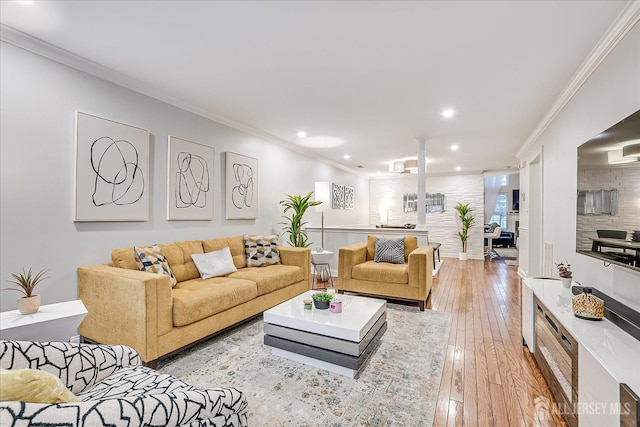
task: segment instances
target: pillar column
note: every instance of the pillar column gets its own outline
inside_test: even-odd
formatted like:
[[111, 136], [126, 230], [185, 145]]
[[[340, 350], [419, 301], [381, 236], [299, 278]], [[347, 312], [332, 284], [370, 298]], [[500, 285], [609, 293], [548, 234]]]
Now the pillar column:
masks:
[[426, 202], [426, 138], [422, 137], [415, 138], [418, 145], [418, 174], [417, 197], [418, 204], [417, 217], [417, 229], [426, 229], [426, 212], [425, 208]]

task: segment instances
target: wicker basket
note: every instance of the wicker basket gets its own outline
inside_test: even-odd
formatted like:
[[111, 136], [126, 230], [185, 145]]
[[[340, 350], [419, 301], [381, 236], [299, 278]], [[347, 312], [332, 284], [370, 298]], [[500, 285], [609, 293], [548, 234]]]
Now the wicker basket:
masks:
[[575, 316], [581, 318], [589, 320], [601, 320], [604, 315], [604, 301], [601, 299], [593, 295], [589, 292], [586, 291], [573, 297], [572, 302], [573, 311]]

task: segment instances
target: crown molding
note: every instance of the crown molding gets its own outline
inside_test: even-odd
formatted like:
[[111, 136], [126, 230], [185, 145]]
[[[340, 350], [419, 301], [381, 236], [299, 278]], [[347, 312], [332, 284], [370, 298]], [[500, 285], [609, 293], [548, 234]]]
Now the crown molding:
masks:
[[178, 98], [169, 95], [156, 87], [147, 84], [141, 81], [66, 50], [24, 33], [4, 24], [0, 24], [0, 40], [43, 57], [150, 97], [250, 135], [311, 158], [318, 159], [336, 168], [358, 176], [367, 177], [366, 173], [350, 168], [302, 147], [250, 126], [221, 116], [201, 108]]
[[578, 69], [560, 95], [553, 104], [516, 154], [516, 157], [520, 159], [525, 155], [526, 151], [533, 147], [537, 140], [562, 110], [599, 66], [624, 38], [629, 31], [640, 21], [640, 0], [631, 0], [627, 4]]

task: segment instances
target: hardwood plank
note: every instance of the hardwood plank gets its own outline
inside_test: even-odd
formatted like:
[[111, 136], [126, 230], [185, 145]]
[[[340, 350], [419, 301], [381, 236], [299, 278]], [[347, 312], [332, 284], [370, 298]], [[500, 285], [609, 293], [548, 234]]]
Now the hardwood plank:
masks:
[[443, 369], [443, 374], [442, 376], [434, 420], [433, 425], [436, 426], [444, 426], [447, 424], [447, 420], [449, 409], [449, 400], [453, 368], [454, 354], [454, 346], [448, 346], [447, 353]]
[[451, 313], [453, 317], [434, 421], [434, 426], [460, 425], [473, 426], [566, 426], [540, 371], [533, 358], [522, 345], [520, 327], [520, 283], [516, 267], [507, 265], [499, 258], [489, 261], [476, 260], [462, 261], [446, 258], [443, 263], [438, 278], [434, 279], [430, 308]]

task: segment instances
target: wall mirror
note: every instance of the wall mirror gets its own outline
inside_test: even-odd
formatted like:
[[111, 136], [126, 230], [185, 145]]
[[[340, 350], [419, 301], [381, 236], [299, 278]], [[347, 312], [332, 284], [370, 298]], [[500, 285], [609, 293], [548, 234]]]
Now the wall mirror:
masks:
[[576, 252], [640, 272], [640, 110], [633, 114], [578, 147], [577, 177], [576, 238]]

